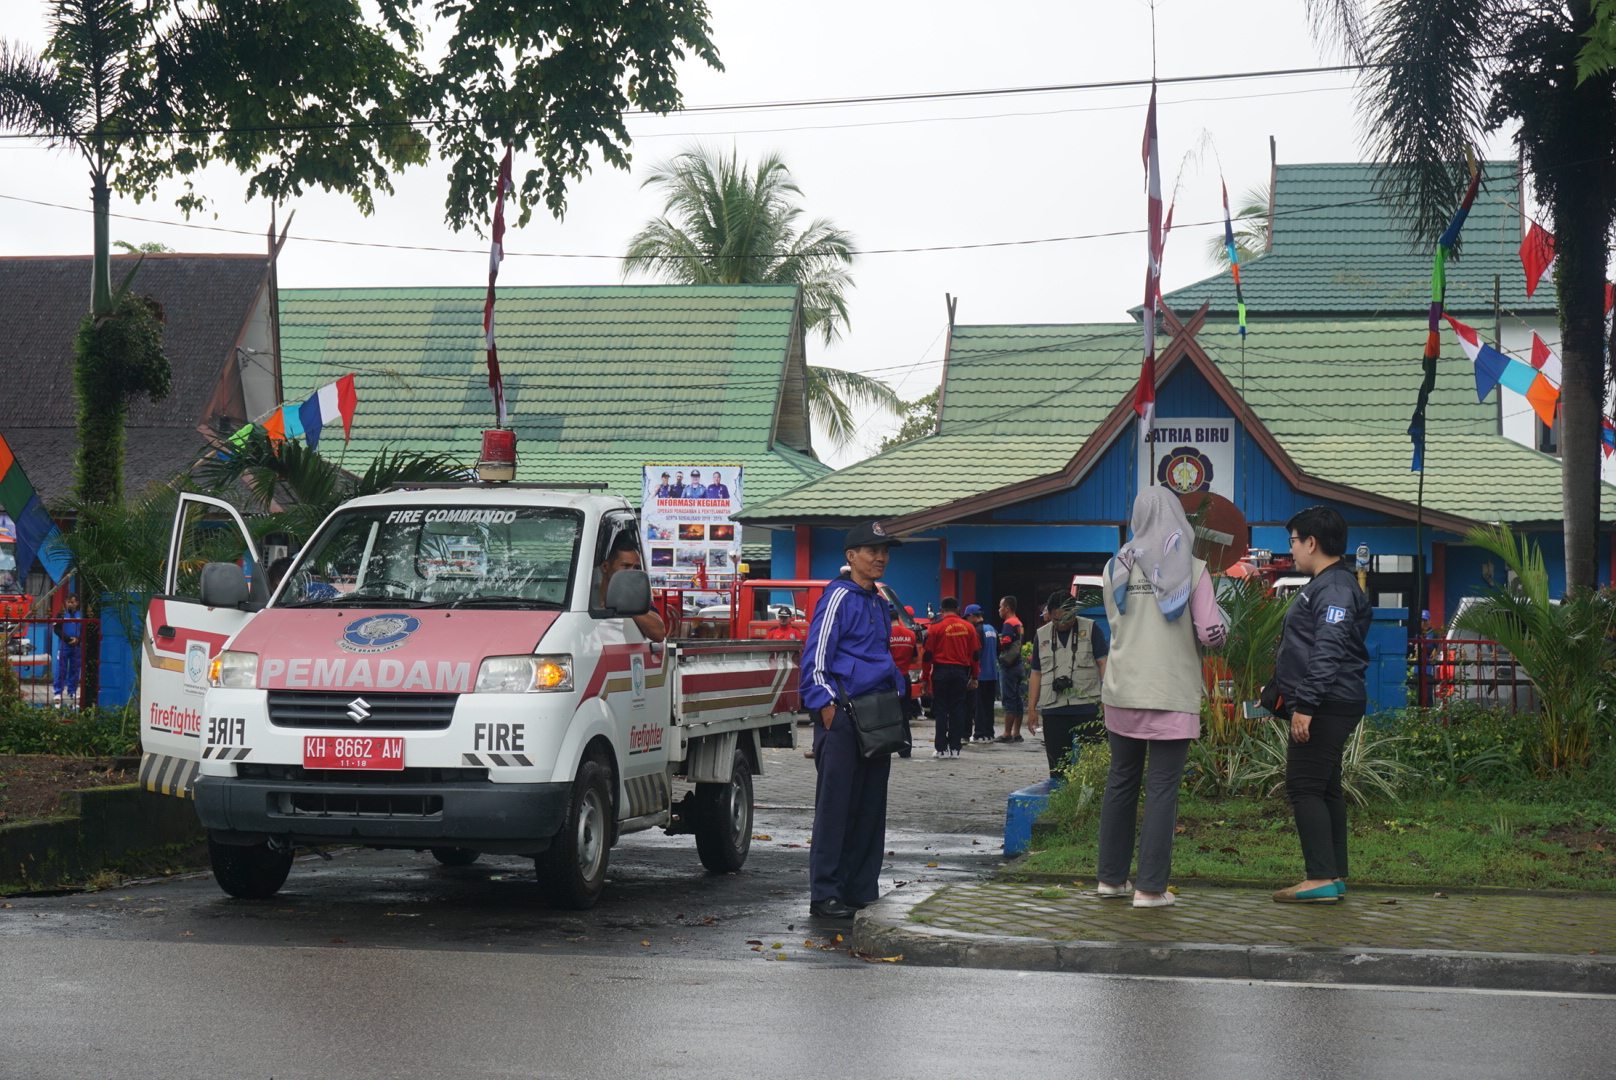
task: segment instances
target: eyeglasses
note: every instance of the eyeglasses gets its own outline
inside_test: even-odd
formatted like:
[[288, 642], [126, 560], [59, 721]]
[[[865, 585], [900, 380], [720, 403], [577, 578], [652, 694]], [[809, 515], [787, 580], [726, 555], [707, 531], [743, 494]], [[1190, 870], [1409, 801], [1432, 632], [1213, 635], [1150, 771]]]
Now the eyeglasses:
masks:
[[1306, 539], [1292, 534], [1289, 538], [1290, 545], [1294, 545]]

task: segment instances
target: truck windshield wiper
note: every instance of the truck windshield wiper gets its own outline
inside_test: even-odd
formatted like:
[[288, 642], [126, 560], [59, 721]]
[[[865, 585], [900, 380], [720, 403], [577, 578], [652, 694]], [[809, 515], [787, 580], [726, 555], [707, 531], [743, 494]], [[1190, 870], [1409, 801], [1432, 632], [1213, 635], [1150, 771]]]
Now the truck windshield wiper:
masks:
[[495, 595], [477, 595], [458, 598], [451, 600], [423, 604], [422, 606], [434, 608], [450, 608], [468, 606], [505, 606], [523, 608], [550, 609], [559, 609], [562, 605], [553, 601], [515, 596]]
[[365, 607], [370, 606], [398, 606], [419, 607], [436, 606], [412, 597], [389, 597], [376, 594], [356, 594], [350, 593], [332, 597], [318, 598], [276, 604], [277, 608], [295, 608], [319, 606]]

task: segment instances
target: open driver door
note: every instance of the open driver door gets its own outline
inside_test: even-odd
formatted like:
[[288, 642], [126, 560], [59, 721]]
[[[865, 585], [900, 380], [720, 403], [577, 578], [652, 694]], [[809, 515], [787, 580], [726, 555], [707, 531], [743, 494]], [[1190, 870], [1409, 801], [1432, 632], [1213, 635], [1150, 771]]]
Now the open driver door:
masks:
[[[183, 492], [177, 505], [169, 544], [162, 592], [151, 600], [142, 635], [140, 722], [142, 749], [140, 780], [145, 789], [190, 799], [199, 767], [203, 715], [211, 661], [268, 600], [268, 583], [246, 524], [233, 506], [219, 499]], [[221, 601], [215, 594], [204, 599], [202, 568], [212, 561], [244, 567], [251, 580]], [[222, 576], [229, 579], [236, 571], [228, 570]]]

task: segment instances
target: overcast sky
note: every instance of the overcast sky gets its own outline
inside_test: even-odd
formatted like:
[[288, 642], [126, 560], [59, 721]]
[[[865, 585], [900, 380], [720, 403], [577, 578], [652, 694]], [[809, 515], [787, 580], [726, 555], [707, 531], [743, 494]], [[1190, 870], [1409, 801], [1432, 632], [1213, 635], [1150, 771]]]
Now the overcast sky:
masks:
[[[1144, 208], [1139, 148], [1148, 90], [1139, 87], [920, 102], [632, 118], [634, 172], [601, 166], [574, 185], [562, 222], [537, 213], [526, 229], [509, 231], [501, 284], [600, 284], [621, 280], [613, 260], [532, 257], [529, 252], [611, 255], [661, 206], [638, 182], [645, 168], [700, 139], [749, 157], [779, 150], [798, 179], [809, 216], [827, 216], [854, 233], [862, 248], [883, 249], [1038, 240], [1142, 227]], [[691, 106], [1149, 78], [1151, 71], [1150, 7], [1139, 0], [1033, 2], [713, 0], [713, 34], [726, 71], [686, 62], [680, 83]], [[850, 331], [832, 348], [810, 344], [810, 360], [880, 375], [911, 399], [929, 391], [940, 378], [946, 293], [957, 295], [960, 324], [1120, 321], [1141, 298], [1144, 240], [1131, 236], [992, 248], [865, 255], [856, 267]], [[1268, 136], [1276, 136], [1281, 163], [1362, 160], [1350, 75], [1324, 74], [1167, 86], [1160, 91], [1160, 137], [1167, 184], [1179, 177], [1177, 223], [1164, 259], [1168, 290], [1215, 272], [1203, 250], [1218, 217], [1220, 167], [1233, 197], [1268, 180]], [[476, 285], [486, 281], [486, 244], [443, 225], [444, 166], [436, 162], [402, 176], [368, 219], [342, 196], [315, 193], [297, 200], [293, 237], [280, 258], [282, 287]], [[1164, 77], [1302, 67], [1339, 62], [1312, 43], [1301, 0], [1163, 0], [1156, 7], [1158, 74]], [[87, 174], [77, 157], [7, 139], [0, 146], [0, 195], [68, 205], [66, 210], [0, 199], [0, 253], [85, 254], [91, 241]], [[221, 167], [197, 180], [217, 214], [192, 223], [247, 231], [248, 236], [115, 218], [112, 237], [196, 252], [261, 251], [270, 207], [244, 201], [245, 180]], [[43, 2], [0, 0], [0, 33], [38, 49], [45, 39]], [[894, 423], [870, 417], [848, 447], [815, 438], [822, 457], [837, 466], [867, 455]], [[170, 192], [153, 204], [115, 198], [113, 212], [179, 223]], [[460, 255], [314, 242], [314, 237], [365, 244], [400, 244], [471, 249]], [[1484, 152], [1513, 157], [1507, 140], [1497, 139]]]

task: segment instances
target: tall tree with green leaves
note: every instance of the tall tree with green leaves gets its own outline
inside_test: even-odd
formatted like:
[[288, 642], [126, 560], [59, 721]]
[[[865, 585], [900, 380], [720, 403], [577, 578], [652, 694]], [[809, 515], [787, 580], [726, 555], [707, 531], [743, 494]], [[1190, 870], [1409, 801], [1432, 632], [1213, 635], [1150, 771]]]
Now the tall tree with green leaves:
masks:
[[938, 426], [938, 408], [941, 386], [920, 398], [903, 402], [899, 411], [900, 425], [897, 431], [881, 440], [878, 452], [883, 453], [899, 445], [936, 433]]
[[[166, 179], [191, 177], [210, 163], [223, 162], [248, 175], [247, 194], [282, 202], [314, 187], [344, 192], [368, 215], [377, 192], [390, 193], [393, 172], [429, 160], [434, 150], [452, 160], [445, 218], [458, 228], [488, 220], [502, 145], [538, 159], [517, 184], [518, 222], [524, 224], [539, 201], [561, 214], [568, 184], [582, 176], [594, 152], [626, 169], [629, 140], [622, 114], [632, 107], [663, 113], [681, 104], [674, 65], [689, 52], [718, 67], [703, 0], [639, 0], [619, 5], [539, 0], [514, 5], [498, 0], [376, 0], [368, 6], [357, 0], [48, 0], [50, 41], [39, 56], [12, 42], [0, 42], [0, 129], [38, 136], [83, 155], [90, 170], [94, 239], [89, 311], [94, 335], [118, 318], [139, 317], [111, 287], [109, 233], [111, 191], [146, 198]], [[121, 460], [99, 455], [81, 467], [81, 496], [119, 491]], [[423, 60], [424, 33], [435, 23], [447, 34], [447, 49], [433, 67]], [[109, 422], [110, 398], [81, 404], [82, 424]], [[178, 204], [189, 213], [208, 200], [188, 179]]]
[[[624, 277], [642, 274], [681, 284], [790, 284], [802, 288], [802, 327], [830, 345], [848, 324], [847, 294], [854, 285], [850, 270], [856, 260], [851, 234], [824, 217], [802, 223], [801, 190], [781, 156], [771, 153], [753, 165], [698, 145], [655, 167], [641, 186], [659, 188], [664, 196], [663, 215], [646, 224], [629, 242], [623, 265]], [[839, 443], [854, 435], [853, 408], [862, 405], [897, 413], [903, 403], [884, 381], [842, 369], [809, 365], [806, 389], [811, 416]]]
[[1366, 62], [1361, 100], [1369, 149], [1384, 165], [1381, 184], [1406, 222], [1414, 248], [1428, 252], [1456, 208], [1466, 179], [1465, 151], [1488, 133], [1511, 125], [1536, 195], [1553, 224], [1563, 369], [1561, 439], [1565, 558], [1569, 585], [1592, 587], [1598, 581], [1597, 538], [1600, 505], [1601, 423], [1606, 388], [1604, 302], [1612, 225], [1616, 222], [1616, 75], [1608, 63], [1588, 62], [1584, 53], [1615, 13], [1608, 1], [1579, 0], [1306, 0], [1321, 35], [1340, 44], [1351, 58]]

